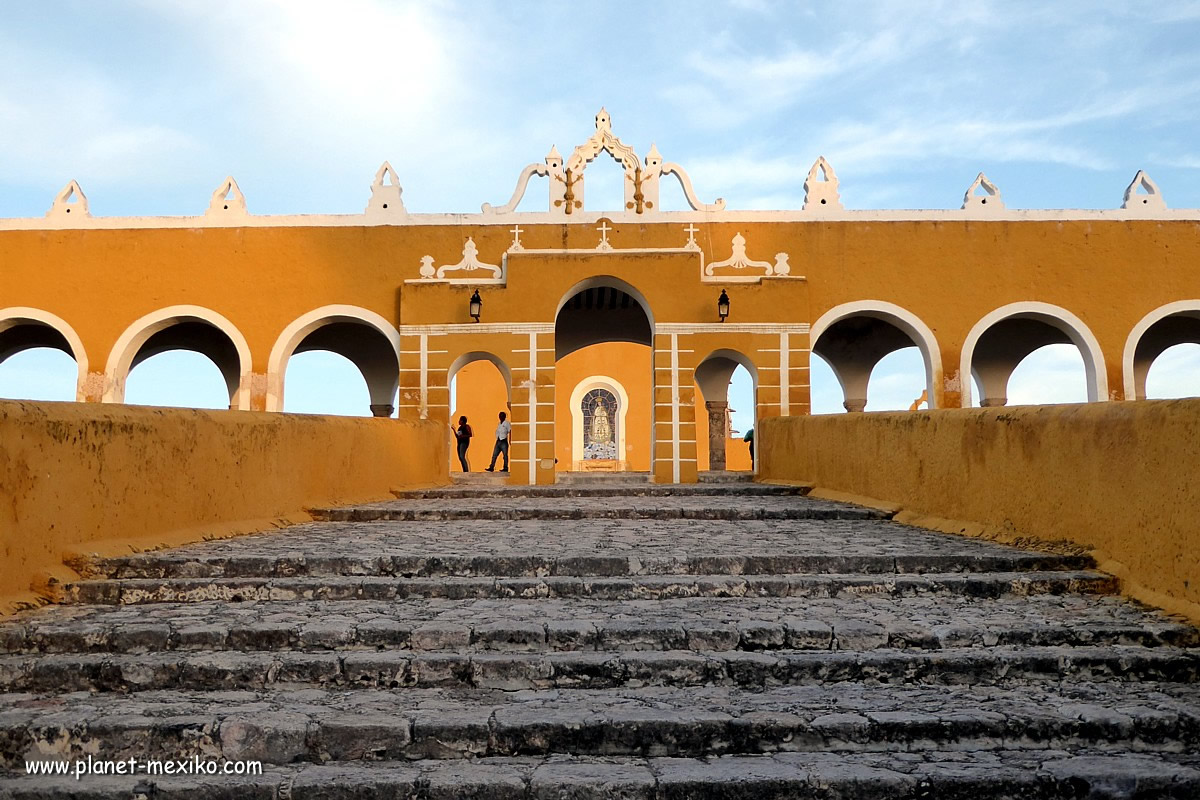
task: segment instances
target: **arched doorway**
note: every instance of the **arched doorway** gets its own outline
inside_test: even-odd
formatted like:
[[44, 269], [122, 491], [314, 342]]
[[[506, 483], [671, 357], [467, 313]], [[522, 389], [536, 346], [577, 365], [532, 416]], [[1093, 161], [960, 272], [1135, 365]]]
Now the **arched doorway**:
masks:
[[565, 295], [556, 314], [555, 331], [556, 438], [555, 449], [558, 471], [649, 471], [651, 466], [653, 361], [652, 357], [653, 323], [646, 300], [637, 289], [616, 277], [598, 276], [579, 283]]
[[[470, 469], [474, 472], [480, 471], [488, 464], [492, 451], [499, 412], [505, 412], [511, 421], [511, 371], [507, 364], [494, 354], [481, 351], [473, 351], [461, 355], [453, 361], [447, 373], [451, 427], [457, 426], [459, 418], [465, 416], [474, 433], [467, 454]], [[461, 471], [453, 439], [450, 446], [452, 471]]]
[[[699, 393], [697, 397], [697, 449], [698, 469], [719, 470], [753, 470], [748, 447], [742, 440], [742, 435], [757, 425], [757, 398], [758, 372], [756, 366], [745, 354], [730, 349], [719, 349], [707, 356], [697, 367], [694, 374], [695, 383]], [[737, 402], [750, 406], [741, 410], [740, 418], [749, 422], [736, 427], [733, 422], [734, 407], [731, 386], [736, 382], [741, 390]], [[734, 381], [740, 370], [749, 378], [749, 387], [742, 387], [742, 381]]]

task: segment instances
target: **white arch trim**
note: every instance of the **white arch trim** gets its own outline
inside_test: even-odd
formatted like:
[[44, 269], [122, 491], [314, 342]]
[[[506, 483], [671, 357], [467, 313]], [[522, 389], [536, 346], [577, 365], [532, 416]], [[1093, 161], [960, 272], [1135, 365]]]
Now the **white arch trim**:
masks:
[[571, 395], [570, 404], [572, 419], [572, 462], [582, 461], [584, 457], [582, 399], [592, 389], [604, 389], [610, 391], [617, 397], [618, 403], [617, 417], [618, 421], [617, 449], [621, 462], [627, 462], [626, 437], [626, 418], [629, 405], [629, 397], [623, 386], [613, 378], [601, 375], [594, 375], [585, 378], [578, 383]]
[[30, 307], [11, 307], [0, 310], [0, 331], [6, 330], [22, 323], [35, 323], [45, 325], [54, 329], [66, 339], [77, 365], [77, 376], [76, 399], [81, 402], [86, 399], [84, 387], [87, 379], [89, 362], [86, 351], [79, 336], [71, 326], [58, 316], [42, 310]]
[[1072, 313], [1058, 306], [1037, 301], [1025, 301], [1005, 305], [984, 316], [970, 331], [962, 348], [959, 376], [961, 387], [962, 406], [966, 408], [972, 404], [973, 388], [972, 375], [974, 351], [981, 336], [995, 324], [1009, 318], [1035, 319], [1047, 323], [1064, 333], [1079, 349], [1084, 361], [1087, 385], [1088, 403], [1108, 400], [1108, 388], [1104, 357], [1098, 341], [1085, 323]]
[[1135, 359], [1136, 349], [1142, 337], [1150, 327], [1167, 317], [1182, 313], [1200, 315], [1200, 299], [1173, 302], [1160, 307], [1145, 315], [1132, 329], [1125, 343], [1122, 360], [1122, 371], [1125, 400], [1137, 399], [1137, 392], [1135, 368]]
[[250, 410], [250, 377], [252, 366], [250, 350], [245, 337], [227, 318], [209, 309], [193, 305], [176, 305], [157, 310], [139, 319], [126, 328], [113, 347], [107, 360], [105, 372], [105, 387], [102, 403], [123, 403], [126, 383], [133, 360], [141, 348], [151, 336], [180, 322], [193, 321], [205, 322], [222, 331], [234, 345], [239, 358], [239, 379], [238, 388], [231, 400], [231, 407], [241, 410]]
[[641, 307], [649, 323], [652, 337], [655, 329], [655, 319], [649, 302], [641, 291], [628, 282], [614, 276], [604, 275], [596, 275], [580, 281], [570, 288], [560, 299], [556, 308], [554, 318], [556, 322], [563, 308], [575, 295], [592, 288], [613, 288], [624, 292], [632, 297]]
[[338, 322], [355, 322], [364, 324], [377, 330], [387, 338], [395, 353], [398, 365], [400, 363], [401, 341], [399, 331], [382, 315], [364, 308], [342, 304], [332, 304], [315, 309], [299, 317], [285, 328], [277, 339], [271, 351], [268, 361], [266, 411], [283, 411], [284, 377], [288, 361], [303, 339], [315, 330], [328, 324]]
[[452, 363], [446, 373], [447, 377], [446, 388], [448, 389], [459, 371], [467, 365], [481, 361], [485, 361], [495, 366], [505, 381], [508, 392], [508, 399], [511, 403], [512, 380], [510, 368], [503, 360], [494, 354], [486, 351], [469, 351], [458, 356]]
[[814, 348], [820, 337], [830, 326], [844, 319], [859, 316], [871, 317], [891, 323], [908, 335], [921, 352], [926, 371], [928, 404], [931, 409], [940, 406], [942, 378], [942, 359], [938, 342], [932, 330], [916, 315], [895, 304], [878, 300], [863, 300], [842, 304], [831, 309], [821, 316], [810, 328], [810, 349]]

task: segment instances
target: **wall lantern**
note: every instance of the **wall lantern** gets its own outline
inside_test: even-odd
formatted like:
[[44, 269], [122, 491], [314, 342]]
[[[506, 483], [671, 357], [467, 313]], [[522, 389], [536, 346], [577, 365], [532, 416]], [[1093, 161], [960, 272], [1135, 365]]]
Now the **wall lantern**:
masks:
[[477, 324], [480, 320], [482, 304], [482, 300], [478, 290], [475, 290], [469, 301], [469, 314]]
[[725, 290], [723, 289], [718, 299], [717, 306], [719, 317], [721, 322], [724, 322], [730, 311], [730, 300]]

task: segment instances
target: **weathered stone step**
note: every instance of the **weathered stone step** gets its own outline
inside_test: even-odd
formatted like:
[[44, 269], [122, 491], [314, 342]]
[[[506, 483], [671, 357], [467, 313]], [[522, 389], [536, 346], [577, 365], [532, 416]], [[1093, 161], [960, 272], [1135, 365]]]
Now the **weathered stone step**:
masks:
[[403, 500], [424, 499], [452, 499], [570, 497], [590, 498], [599, 497], [709, 497], [717, 498], [806, 496], [811, 490], [806, 486], [787, 486], [755, 483], [748, 481], [716, 481], [693, 484], [642, 484], [610, 485], [602, 483], [592, 484], [566, 484], [523, 486], [497, 485], [493, 483], [456, 483], [452, 486], [440, 488], [394, 491], [395, 498]]
[[273, 556], [224, 554], [200, 555], [164, 551], [93, 561], [89, 572], [113, 578], [295, 577], [308, 576], [487, 577], [531, 577], [554, 576], [602, 577], [642, 575], [716, 575], [946, 573], [959, 572], [1077, 570], [1093, 568], [1095, 560], [1085, 555], [1058, 555], [1010, 550], [990, 553], [938, 552], [904, 554], [854, 553], [810, 551], [806, 553], [736, 552], [719, 555], [669, 555], [647, 558], [637, 555], [548, 555], [533, 554], [480, 555], [445, 553], [344, 556], [296, 553]]
[[252, 603], [165, 603], [156, 605], [67, 607], [25, 614], [0, 625], [0, 653], [318, 650], [395, 649], [523, 652], [619, 650], [731, 650], [920, 648], [1093, 645], [1200, 646], [1200, 630], [1112, 597], [1036, 595], [979, 600], [973, 598], [868, 596], [828, 600], [805, 598], [696, 598], [612, 601], [544, 599], [529, 600], [267, 601]]
[[617, 651], [514, 653], [417, 652], [402, 650], [331, 652], [162, 652], [137, 654], [75, 653], [46, 658], [33, 655], [0, 655], [0, 692], [141, 692], [153, 690], [250, 690], [281, 686], [527, 690], [538, 689], [605, 689], [647, 686], [730, 686], [750, 689], [782, 685], [809, 685], [873, 681], [897, 685], [1004, 685], [1049, 680], [1196, 682], [1200, 677], [1200, 653], [1173, 648], [1107, 647], [998, 647], [931, 650], [759, 651]]
[[591, 471], [561, 471], [556, 474], [556, 481], [558, 485], [607, 485], [621, 487], [630, 487], [640, 485], [649, 485], [651, 481], [651, 474], [646, 471], [629, 471], [613, 472]]
[[644, 575], [620, 577], [457, 578], [327, 577], [270, 578], [128, 579], [90, 580], [67, 585], [60, 600], [67, 603], [128, 605], [164, 602], [330, 600], [387, 600], [413, 598], [479, 599], [488, 598], [590, 598], [600, 600], [651, 599], [677, 597], [802, 597], [823, 598], [866, 594], [998, 597], [1010, 594], [1025, 595], [1078, 593], [1115, 594], [1119, 584], [1114, 577], [1086, 569], [1057, 571], [964, 573], [890, 574]]
[[334, 522], [532, 520], [544, 521], [598, 519], [657, 520], [676, 520], [680, 519], [737, 521], [752, 520], [881, 520], [890, 518], [890, 514], [878, 510], [846, 504], [810, 501], [802, 497], [787, 498], [779, 497], [770, 498], [771, 502], [752, 502], [761, 499], [752, 497], [720, 498], [737, 502], [716, 503], [716, 498], [693, 497], [631, 498], [622, 492], [619, 498], [591, 498], [596, 502], [562, 502], [562, 498], [550, 497], [520, 498], [522, 502], [503, 504], [494, 501], [450, 498], [431, 505], [428, 501], [404, 500], [348, 507], [309, 509], [315, 519]]
[[[241, 777], [154, 776], [153, 800], [345, 800], [584, 800], [891, 800], [923, 798], [946, 800], [1062, 800], [1066, 798], [1190, 800], [1200, 795], [1200, 771], [1194, 758], [1173, 755], [1076, 750], [999, 750], [922, 754], [788, 752], [770, 755], [726, 756], [706, 759], [560, 756], [474, 759], [468, 762], [424, 759], [403, 763], [360, 760], [264, 767], [260, 775]], [[68, 776], [0, 778], [0, 798], [7, 800], [128, 800], [149, 785], [145, 776], [88, 776], [77, 780]]]
[[0, 766], [12, 770], [43, 753], [68, 754], [103, 753], [105, 758], [181, 758], [200, 752], [211, 758], [256, 759], [272, 764], [325, 760], [495, 757], [549, 754], [690, 757], [801, 751], [857, 752], [1093, 748], [1114, 752], [1190, 753], [1200, 744], [1200, 688], [1182, 684], [1099, 682], [1060, 687], [1050, 683], [1030, 683], [1013, 688], [950, 686], [895, 687], [840, 683], [831, 687], [787, 686], [752, 692], [721, 686], [588, 690], [450, 692], [445, 690], [267, 690], [255, 692], [154, 692], [46, 697], [10, 693], [0, 697]]

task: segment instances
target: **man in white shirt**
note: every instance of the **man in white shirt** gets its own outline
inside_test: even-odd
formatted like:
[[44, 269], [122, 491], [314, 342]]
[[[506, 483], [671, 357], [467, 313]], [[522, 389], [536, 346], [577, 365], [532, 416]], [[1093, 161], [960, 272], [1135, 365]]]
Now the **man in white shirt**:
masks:
[[507, 412], [499, 412], [499, 423], [496, 429], [496, 439], [489, 467], [485, 471], [494, 473], [497, 456], [503, 453], [503, 467], [501, 471], [507, 473], [509, 469], [509, 442], [511, 431], [511, 423], [507, 421]]

